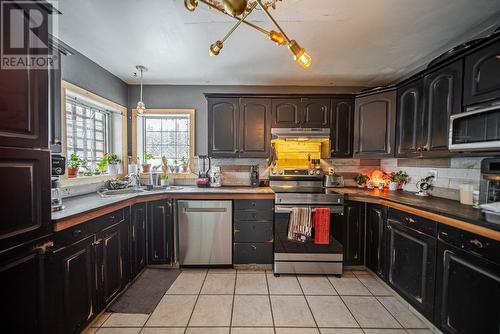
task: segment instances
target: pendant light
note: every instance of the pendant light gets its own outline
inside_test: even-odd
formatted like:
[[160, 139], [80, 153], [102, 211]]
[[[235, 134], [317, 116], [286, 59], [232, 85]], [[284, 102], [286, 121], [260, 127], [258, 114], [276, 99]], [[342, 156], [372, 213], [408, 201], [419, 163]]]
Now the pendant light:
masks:
[[137, 107], [136, 107], [138, 114], [144, 114], [146, 110], [146, 108], [145, 104], [143, 100], [143, 73], [147, 71], [148, 70], [145, 66], [139, 65], [137, 65], [136, 68], [139, 72], [140, 70], [140, 98], [137, 104]]

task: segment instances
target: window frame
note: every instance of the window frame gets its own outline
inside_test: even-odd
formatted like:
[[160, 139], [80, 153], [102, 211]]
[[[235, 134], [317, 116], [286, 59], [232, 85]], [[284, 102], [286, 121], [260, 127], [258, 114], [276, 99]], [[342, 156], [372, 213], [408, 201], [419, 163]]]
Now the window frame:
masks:
[[[189, 168], [191, 172], [190, 175], [195, 173], [194, 165], [194, 161], [196, 140], [195, 125], [196, 121], [195, 114], [196, 114], [195, 109], [146, 109], [145, 115], [173, 115], [171, 114], [180, 115], [188, 115], [190, 121], [189, 132], [189, 144], [190, 142], [189, 151]], [[132, 125], [131, 129], [132, 133], [132, 155], [133, 159], [137, 159], [139, 155], [138, 154], [138, 150], [137, 135], [141, 132], [144, 140], [146, 140], [142, 129], [138, 129], [138, 125], [137, 118], [142, 116], [139, 116], [136, 109], [132, 109]], [[180, 173], [174, 173], [171, 175], [187, 175]]]
[[[114, 110], [121, 114], [121, 152], [112, 152], [114, 153], [121, 154], [122, 166], [122, 173], [117, 175], [102, 175], [88, 176], [72, 178], [68, 178], [67, 167], [66, 168], [65, 175], [61, 176], [61, 182], [62, 186], [86, 184], [90, 184], [120, 177], [128, 174], [127, 125], [127, 108], [73, 84], [63, 80], [61, 80], [61, 109], [61, 155], [66, 157], [67, 154], [67, 136], [66, 113], [66, 99], [68, 92], [83, 96], [100, 104], [107, 106], [110, 110]], [[112, 118], [110, 115], [110, 120], [108, 126], [107, 136], [111, 135], [110, 127], [111, 127]], [[106, 139], [110, 144], [110, 138]]]

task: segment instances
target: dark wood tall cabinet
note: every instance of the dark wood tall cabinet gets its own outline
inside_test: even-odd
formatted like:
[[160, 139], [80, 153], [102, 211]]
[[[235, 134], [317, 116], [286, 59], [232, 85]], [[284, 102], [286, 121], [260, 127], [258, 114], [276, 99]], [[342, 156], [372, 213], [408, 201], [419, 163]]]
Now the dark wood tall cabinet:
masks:
[[393, 88], [361, 96], [356, 98], [355, 105], [354, 132], [354, 157], [363, 158], [372, 157], [376, 158], [393, 157], [394, 153], [396, 114], [396, 92]]
[[332, 227], [332, 233], [333, 237], [342, 243], [344, 252], [344, 265], [363, 265], [365, 261], [364, 251], [365, 247], [365, 204], [360, 202], [349, 202], [351, 201], [345, 203], [344, 210], [344, 215], [335, 220]]
[[148, 264], [170, 264], [172, 260], [173, 250], [173, 213], [171, 200], [160, 200], [158, 201], [148, 202], [148, 236], [147, 240], [148, 254]]
[[131, 208], [130, 231], [130, 255], [131, 277], [135, 277], [146, 265], [146, 240], [147, 230], [146, 226], [147, 222], [147, 203], [136, 203]]
[[331, 158], [348, 158], [353, 156], [354, 122], [354, 99], [332, 99], [331, 124]]
[[366, 267], [370, 269], [380, 277], [384, 279], [386, 276], [386, 247], [385, 243], [387, 226], [386, 225], [386, 207], [375, 204], [367, 204], [366, 209]]

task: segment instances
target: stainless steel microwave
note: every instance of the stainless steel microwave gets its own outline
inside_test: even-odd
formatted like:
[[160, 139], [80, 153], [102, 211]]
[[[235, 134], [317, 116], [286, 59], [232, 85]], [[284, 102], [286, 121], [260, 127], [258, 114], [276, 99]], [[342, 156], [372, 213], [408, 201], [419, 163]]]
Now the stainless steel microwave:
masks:
[[496, 151], [500, 150], [500, 101], [486, 105], [478, 106], [468, 109], [464, 112], [450, 116], [449, 135], [449, 151]]

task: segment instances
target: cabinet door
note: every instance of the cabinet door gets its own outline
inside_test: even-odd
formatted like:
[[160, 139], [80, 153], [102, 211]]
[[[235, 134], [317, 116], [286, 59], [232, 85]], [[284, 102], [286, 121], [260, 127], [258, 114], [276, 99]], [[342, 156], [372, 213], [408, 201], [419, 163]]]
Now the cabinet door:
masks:
[[299, 99], [287, 98], [289, 99], [272, 99], [272, 128], [289, 128], [300, 127], [302, 119], [301, 108], [301, 100]]
[[420, 312], [430, 320], [433, 318], [434, 298], [435, 271], [436, 261], [436, 239], [409, 228], [405, 227], [402, 223], [389, 218], [388, 221], [388, 233], [387, 244], [389, 257], [388, 260], [388, 280], [390, 285], [404, 298]]
[[386, 209], [384, 206], [372, 204], [367, 204], [366, 213], [366, 258], [366, 266], [382, 278], [385, 278], [385, 255], [386, 213]]
[[473, 254], [448, 245], [440, 241], [438, 245], [438, 269], [437, 273], [435, 319], [436, 325], [445, 333], [500, 333], [500, 265], [489, 261]]
[[156, 201], [148, 203], [148, 237], [147, 241], [148, 245], [148, 264], [170, 264], [172, 259], [173, 243], [173, 221], [171, 203], [170, 201]]
[[52, 278], [58, 282], [55, 298], [60, 298], [58, 310], [59, 317], [56, 317], [55, 322], [58, 333], [74, 333], [78, 332], [84, 328], [90, 319], [98, 313], [96, 293], [96, 269], [94, 243], [96, 236], [92, 235], [78, 242], [54, 252], [54, 257], [56, 268], [55, 273]]
[[396, 91], [394, 90], [358, 98], [356, 99], [355, 106], [354, 148], [354, 157], [390, 157], [394, 156], [394, 131], [396, 123]]
[[8, 146], [34, 148], [48, 148], [48, 70], [11, 70], [0, 69], [0, 146]]
[[1, 214], [3, 218], [0, 227], [0, 249], [4, 249], [50, 234], [52, 228], [50, 218], [50, 176], [49, 172], [50, 156], [49, 151], [21, 149], [0, 148], [0, 175], [2, 176], [0, 198], [2, 209]]
[[146, 261], [146, 233], [147, 203], [139, 203], [132, 206], [131, 225], [131, 247], [130, 252], [132, 277], [134, 277], [145, 267]]
[[7, 333], [48, 333], [52, 332], [46, 326], [48, 311], [47, 291], [45, 286], [46, 278], [46, 259], [44, 254], [32, 249], [33, 245], [28, 245], [29, 247], [20, 246], [8, 252], [4, 253], [0, 256], [0, 273], [2, 285], [0, 296], [5, 305], [2, 309], [2, 332]]
[[425, 105], [423, 125], [422, 150], [425, 152], [429, 151], [434, 152], [448, 152], [449, 134], [449, 121], [452, 114], [461, 113], [462, 105], [461, 99], [462, 95], [462, 73], [463, 61], [461, 60], [446, 67], [428, 75], [425, 78]]
[[353, 141], [354, 119], [354, 101], [350, 99], [332, 99], [331, 136], [331, 144], [332, 148], [331, 153], [331, 158], [345, 158], [352, 157], [353, 153]]
[[423, 103], [423, 83], [422, 78], [400, 88], [397, 93], [398, 97], [397, 116], [397, 130], [396, 143], [397, 147], [396, 154], [399, 157], [408, 157], [420, 154], [421, 150], [421, 142]]
[[344, 265], [364, 265], [364, 249], [365, 237], [364, 239], [365, 203], [350, 202], [345, 205], [344, 211], [343, 222], [342, 242], [344, 249]]
[[271, 137], [271, 99], [246, 98], [240, 100], [240, 104], [239, 157], [256, 158], [268, 157]]
[[331, 102], [329, 98], [303, 98], [301, 101], [301, 126], [305, 128], [330, 128], [330, 122]]
[[240, 115], [239, 108], [239, 103], [237, 98], [208, 98], [208, 105], [209, 141], [209, 156], [214, 157], [237, 157], [239, 153], [239, 129], [240, 123], [239, 119]]
[[481, 49], [476, 52], [469, 55], [465, 58], [464, 89], [464, 104], [466, 106], [500, 98], [500, 57], [500, 40], [495, 43]]
[[101, 245], [100, 258], [100, 270], [97, 272], [100, 273], [101, 283], [100, 291], [101, 301], [103, 307], [109, 303], [120, 291], [125, 282], [125, 272], [124, 265], [125, 261], [124, 244], [127, 240], [124, 235], [124, 228], [125, 222], [121, 222], [104, 229], [98, 236], [98, 241]]

